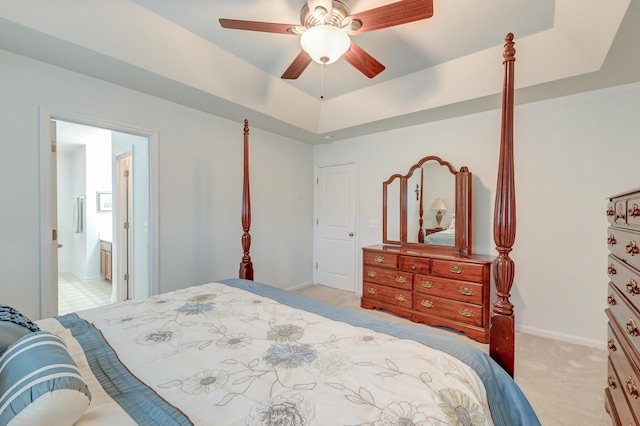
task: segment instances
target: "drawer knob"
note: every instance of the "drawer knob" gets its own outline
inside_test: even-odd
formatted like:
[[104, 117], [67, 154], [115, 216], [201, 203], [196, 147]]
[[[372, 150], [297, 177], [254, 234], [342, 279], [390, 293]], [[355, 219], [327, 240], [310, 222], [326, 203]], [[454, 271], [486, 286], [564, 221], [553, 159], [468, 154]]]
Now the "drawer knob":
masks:
[[376, 271], [369, 270], [367, 273], [367, 274], [370, 278], [374, 278], [378, 276], [377, 275]]
[[449, 268], [450, 272], [457, 274], [461, 274], [463, 272], [463, 268], [458, 266], [453, 266]]
[[628, 216], [632, 217], [636, 217], [640, 216], [640, 209], [637, 204], [634, 203], [631, 208], [628, 209]]
[[636, 387], [633, 379], [630, 375], [629, 377], [626, 381], [626, 388], [629, 395], [629, 396], [633, 396], [637, 400], [640, 396], [639, 392]]
[[614, 206], [609, 206], [606, 212], [606, 216], [610, 217], [615, 215], [615, 211], [613, 207]]
[[637, 326], [634, 320], [630, 318], [628, 322], [624, 325], [626, 326], [625, 330], [629, 335], [634, 336], [638, 336], [640, 335], [640, 331]]
[[607, 301], [608, 305], [616, 305], [616, 303], [617, 303], [613, 294], [611, 293], [610, 293], [607, 298]]
[[458, 312], [463, 316], [469, 318], [470, 318], [473, 316], [473, 312], [465, 308], [466, 309], [462, 309]]
[[474, 294], [474, 293], [473, 289], [465, 288], [460, 288], [459, 291], [462, 294], [466, 296], [470, 296]]
[[395, 296], [395, 299], [401, 302], [403, 302], [407, 300], [407, 299], [404, 295], [400, 294], [399, 294]]
[[635, 240], [629, 240], [629, 242], [625, 247], [625, 252], [632, 255], [630, 256], [632, 256], [639, 253], [639, 249]]
[[635, 295], [640, 294], [640, 290], [638, 287], [637, 281], [636, 281], [632, 278], [631, 277], [626, 285], [626, 290], [628, 294]]
[[421, 284], [424, 288], [432, 288], [434, 285], [434, 283], [429, 281], [422, 281]]
[[406, 277], [402, 276], [397, 276], [399, 277], [396, 277], [395, 281], [402, 284], [406, 283], [407, 281]]
[[367, 290], [368, 293], [374, 295], [377, 293], [376, 289], [371, 287], [370, 286]]
[[428, 300], [422, 300], [421, 303], [421, 305], [427, 308], [429, 308], [433, 307], [434, 303]]
[[611, 263], [608, 267], [607, 271], [609, 275], [616, 275], [617, 273], [617, 271], [614, 265], [612, 264]]
[[376, 256], [374, 259], [375, 262], [380, 263], [384, 263], [384, 256]]
[[416, 268], [416, 265], [411, 265], [411, 269], [414, 270], [416, 270], [417, 266]]
[[607, 383], [610, 388], [614, 389], [616, 388], [616, 384], [615, 380], [613, 376], [613, 374], [609, 374], [608, 378]]
[[615, 352], [617, 349], [614, 341], [613, 338], [609, 338], [608, 341], [608, 349], [613, 352]]
[[611, 246], [616, 244], [617, 242], [617, 241], [614, 234], [609, 234], [607, 241], [607, 244]]

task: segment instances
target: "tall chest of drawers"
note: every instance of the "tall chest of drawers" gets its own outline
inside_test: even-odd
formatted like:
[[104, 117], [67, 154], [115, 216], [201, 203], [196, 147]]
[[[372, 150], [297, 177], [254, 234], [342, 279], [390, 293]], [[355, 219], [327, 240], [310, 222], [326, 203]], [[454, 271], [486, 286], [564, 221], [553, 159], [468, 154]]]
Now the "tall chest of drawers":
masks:
[[435, 250], [378, 245], [363, 248], [363, 293], [360, 306], [367, 309], [379, 308], [414, 321], [436, 326], [443, 326], [465, 333], [468, 337], [483, 343], [489, 343], [490, 306], [490, 275], [492, 258], [488, 256], [461, 256]]
[[607, 264], [607, 272], [609, 277], [606, 314], [608, 318], [608, 373], [605, 403], [615, 425], [640, 425], [640, 250], [640, 188], [627, 192], [610, 197], [606, 212], [610, 224], [607, 234], [609, 253]]

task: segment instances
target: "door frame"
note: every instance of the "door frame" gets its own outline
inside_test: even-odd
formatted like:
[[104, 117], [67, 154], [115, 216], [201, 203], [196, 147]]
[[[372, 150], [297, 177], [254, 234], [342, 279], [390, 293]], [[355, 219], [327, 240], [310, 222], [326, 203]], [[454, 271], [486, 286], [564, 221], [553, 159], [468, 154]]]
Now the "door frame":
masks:
[[51, 188], [55, 170], [50, 157], [52, 155], [50, 137], [52, 128], [51, 121], [55, 119], [146, 137], [149, 142], [149, 266], [150, 294], [159, 294], [159, 247], [158, 146], [158, 132], [121, 123], [117, 123], [106, 120], [69, 111], [40, 105], [38, 109], [39, 115], [39, 132], [38, 136], [39, 150], [39, 193], [40, 215], [40, 257], [39, 261], [40, 317], [45, 318], [57, 315], [58, 310], [57, 269], [57, 240], [53, 240], [52, 231], [57, 228], [56, 218], [57, 202]]

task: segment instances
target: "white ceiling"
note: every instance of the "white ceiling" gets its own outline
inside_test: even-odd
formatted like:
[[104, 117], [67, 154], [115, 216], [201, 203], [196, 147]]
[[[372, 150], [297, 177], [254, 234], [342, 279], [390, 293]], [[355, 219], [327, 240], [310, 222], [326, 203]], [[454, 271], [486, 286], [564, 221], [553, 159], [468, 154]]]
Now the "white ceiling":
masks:
[[[283, 80], [279, 77], [300, 51], [298, 36], [224, 29], [217, 23], [219, 18], [298, 24], [302, 0], [59, 0], [0, 0], [0, 48], [7, 50], [237, 121], [248, 118], [253, 126], [309, 143], [323, 143], [328, 135], [336, 140], [500, 107], [503, 73], [501, 63], [502, 46], [505, 33], [514, 32], [516, 44], [516, 102], [528, 102], [640, 80], [640, 1], [625, 0], [547, 0], [434, 0], [433, 18], [354, 36], [353, 40], [387, 67], [381, 74], [370, 80], [342, 59], [323, 69], [313, 62], [297, 80]], [[393, 2], [388, 0], [344, 0], [353, 14]], [[324, 100], [319, 100], [321, 85]]]

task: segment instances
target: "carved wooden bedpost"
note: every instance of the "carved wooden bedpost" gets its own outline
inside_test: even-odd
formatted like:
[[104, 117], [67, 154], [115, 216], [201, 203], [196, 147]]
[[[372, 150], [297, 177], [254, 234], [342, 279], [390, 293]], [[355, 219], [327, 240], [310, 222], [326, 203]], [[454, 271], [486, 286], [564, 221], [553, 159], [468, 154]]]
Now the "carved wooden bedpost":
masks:
[[494, 278], [497, 290], [497, 300], [493, 302], [492, 321], [490, 337], [490, 354], [510, 375], [514, 375], [514, 356], [515, 318], [513, 306], [509, 299], [514, 277], [514, 262], [509, 256], [515, 241], [516, 227], [516, 215], [513, 142], [514, 76], [515, 51], [512, 33], [506, 35], [503, 55], [505, 71], [503, 94], [501, 140], [494, 217], [494, 238], [498, 255], [494, 263]]
[[248, 119], [244, 120], [244, 158], [242, 206], [242, 225], [244, 232], [242, 238], [243, 255], [239, 271], [239, 278], [253, 280], [253, 266], [250, 255], [251, 236], [249, 232], [251, 223], [250, 187], [249, 180], [249, 130]]

